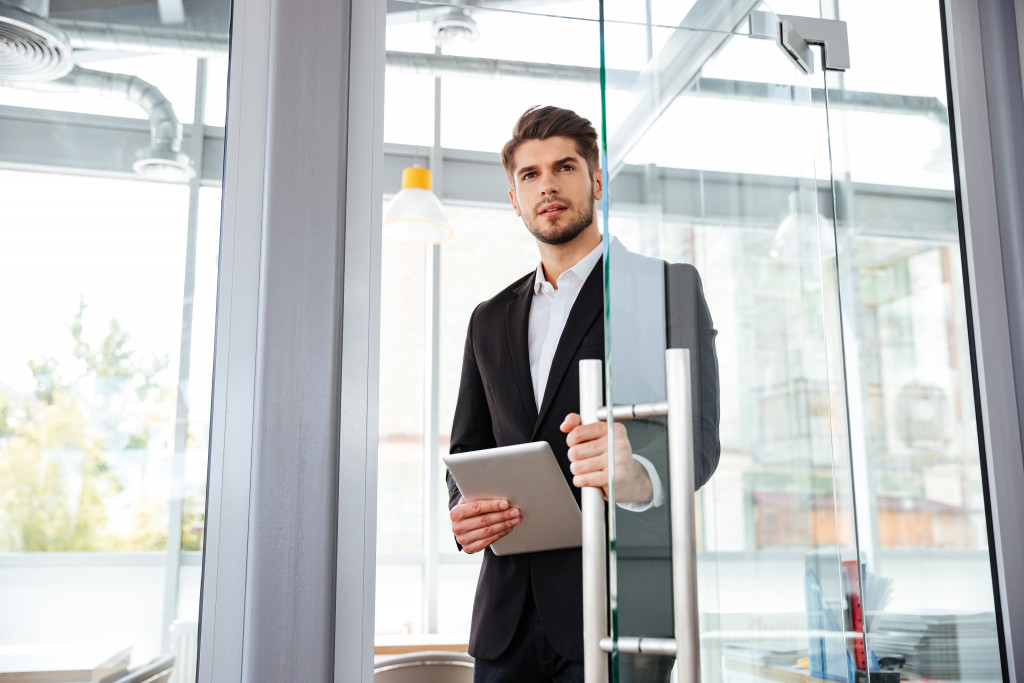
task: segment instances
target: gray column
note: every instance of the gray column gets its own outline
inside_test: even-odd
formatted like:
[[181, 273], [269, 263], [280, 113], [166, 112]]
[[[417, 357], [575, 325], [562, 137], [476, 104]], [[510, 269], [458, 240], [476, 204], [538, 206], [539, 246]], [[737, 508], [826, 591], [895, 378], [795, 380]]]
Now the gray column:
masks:
[[384, 5], [373, 0], [298, 0], [286, 3], [252, 0], [234, 5], [225, 170], [206, 549], [200, 624], [199, 681], [371, 681], [372, 667], [376, 501], [376, 447], [382, 131]]

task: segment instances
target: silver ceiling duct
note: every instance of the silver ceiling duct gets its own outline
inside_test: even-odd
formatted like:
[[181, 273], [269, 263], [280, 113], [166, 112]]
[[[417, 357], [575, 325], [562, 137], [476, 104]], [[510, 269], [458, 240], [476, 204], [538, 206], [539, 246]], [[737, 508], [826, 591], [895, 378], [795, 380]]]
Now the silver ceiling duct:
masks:
[[[226, 57], [230, 48], [227, 35], [167, 28], [115, 25], [98, 22], [70, 20], [55, 20], [54, 25], [63, 31], [72, 47], [77, 50], [95, 50], [147, 54], [183, 54], [203, 58]], [[442, 75], [509, 78], [543, 79], [597, 83], [600, 71], [594, 68], [469, 57], [393, 51], [389, 50], [386, 56], [386, 66], [400, 70], [437, 76]], [[609, 70], [608, 76], [610, 81], [625, 88], [635, 77], [635, 72]]]
[[49, 0], [0, 0], [0, 80], [15, 81], [33, 81], [59, 78], [70, 72], [74, 65], [71, 46], [66, 35], [46, 19], [49, 12]]
[[65, 77], [50, 81], [27, 81], [9, 84], [24, 89], [43, 92], [88, 92], [107, 97], [126, 100], [142, 107], [148, 113], [151, 132], [151, 145], [138, 152], [133, 167], [136, 173], [150, 179], [186, 181], [195, 176], [195, 171], [188, 158], [181, 150], [182, 138], [182, 126], [176, 116], [169, 100], [154, 86], [135, 76], [88, 69], [75, 66]]
[[148, 114], [151, 132], [151, 144], [138, 152], [133, 167], [136, 173], [150, 179], [186, 181], [195, 176], [195, 171], [188, 158], [181, 150], [183, 131], [170, 102], [156, 87], [137, 77], [82, 68], [75, 65], [72, 55], [72, 43], [61, 29], [46, 19], [49, 11], [49, 0], [0, 0], [0, 85], [44, 92], [88, 92], [129, 101], [142, 107]]
[[[386, 57], [386, 67], [408, 72], [436, 76], [474, 77], [537, 80], [551, 80], [563, 82], [580, 82], [594, 84], [600, 82], [600, 69], [591, 67], [459, 56], [387, 50]], [[609, 69], [606, 74], [609, 87], [618, 88], [627, 88], [636, 80], [637, 72]]]
[[152, 54], [184, 54], [200, 58], [227, 57], [229, 42], [226, 35], [161, 27], [157, 28], [126, 25], [114, 25], [100, 22], [69, 20], [54, 20], [54, 25], [64, 32], [72, 48], [79, 50], [109, 50], [129, 53]]

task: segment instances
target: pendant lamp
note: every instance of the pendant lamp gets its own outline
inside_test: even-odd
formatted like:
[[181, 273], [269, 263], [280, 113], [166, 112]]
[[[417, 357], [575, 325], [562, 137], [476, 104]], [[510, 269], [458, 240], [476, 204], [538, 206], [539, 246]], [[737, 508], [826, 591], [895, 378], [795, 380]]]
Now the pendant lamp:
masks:
[[408, 167], [403, 170], [402, 179], [402, 190], [392, 198], [385, 210], [383, 224], [383, 236], [389, 240], [411, 244], [438, 244], [450, 238], [453, 233], [440, 201], [431, 190], [431, 173], [428, 169], [419, 167]]

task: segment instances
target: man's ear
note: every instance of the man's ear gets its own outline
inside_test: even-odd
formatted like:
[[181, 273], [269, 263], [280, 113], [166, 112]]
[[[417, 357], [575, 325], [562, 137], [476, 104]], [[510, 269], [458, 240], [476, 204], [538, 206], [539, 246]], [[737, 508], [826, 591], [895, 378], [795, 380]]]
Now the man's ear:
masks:
[[603, 188], [602, 183], [602, 176], [601, 169], [599, 168], [595, 171], [594, 178], [594, 200], [600, 200], [602, 197]]
[[521, 211], [517, 201], [514, 188], [509, 188], [509, 198], [512, 204], [513, 209], [515, 213], [518, 217], [521, 217]]

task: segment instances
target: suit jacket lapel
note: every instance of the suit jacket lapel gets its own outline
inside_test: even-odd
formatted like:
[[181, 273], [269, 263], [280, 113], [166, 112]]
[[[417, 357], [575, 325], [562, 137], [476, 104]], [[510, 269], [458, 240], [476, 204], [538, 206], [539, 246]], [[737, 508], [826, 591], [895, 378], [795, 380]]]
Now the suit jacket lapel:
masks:
[[515, 292], [517, 297], [507, 304], [506, 313], [508, 341], [514, 374], [525, 407], [529, 416], [537, 416], [537, 409], [533, 387], [529, 356], [529, 314], [532, 301], [535, 278], [529, 277]]
[[584, 284], [571, 310], [554, 355], [537, 420], [538, 426], [550, 408], [557, 388], [562, 381], [584, 337], [602, 312], [603, 296], [603, 256], [594, 267]]

